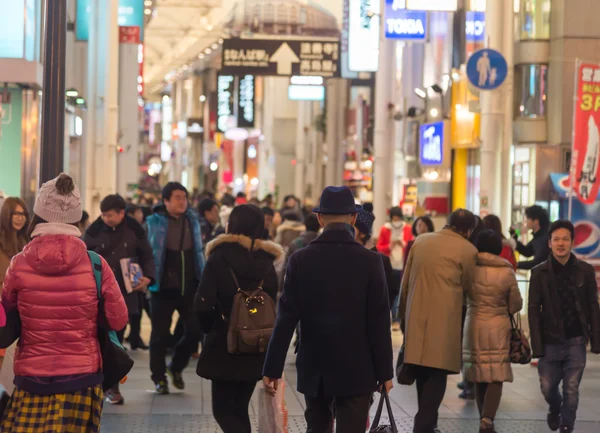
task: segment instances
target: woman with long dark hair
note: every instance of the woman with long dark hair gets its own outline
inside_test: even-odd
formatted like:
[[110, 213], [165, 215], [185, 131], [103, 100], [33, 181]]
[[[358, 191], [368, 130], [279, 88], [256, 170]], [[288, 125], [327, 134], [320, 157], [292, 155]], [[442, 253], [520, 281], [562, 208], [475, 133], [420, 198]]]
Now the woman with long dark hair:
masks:
[[432, 220], [429, 216], [425, 215], [417, 218], [412, 226], [412, 233], [414, 238], [408, 242], [405, 248], [404, 259], [405, 263], [404, 264], [406, 267], [406, 262], [408, 258], [409, 253], [417, 237], [422, 234], [435, 232], [435, 228]]
[[4, 278], [10, 264], [12, 257], [21, 252], [29, 240], [27, 233], [27, 228], [29, 221], [29, 216], [26, 205], [20, 198], [12, 197], [5, 199], [0, 211], [0, 294], [1, 294]]
[[248, 411], [251, 398], [257, 382], [262, 379], [262, 370], [265, 353], [230, 354], [228, 350], [228, 326], [237, 289], [254, 290], [260, 286], [273, 301], [277, 299], [278, 281], [273, 262], [283, 258], [284, 252], [280, 246], [273, 242], [261, 240], [264, 229], [264, 214], [258, 207], [251, 205], [241, 205], [234, 208], [230, 215], [226, 234], [221, 235], [207, 245], [205, 251], [207, 262], [194, 301], [194, 307], [206, 335], [197, 366], [197, 375], [212, 381], [212, 398], [213, 414], [223, 433], [251, 433], [251, 425]]

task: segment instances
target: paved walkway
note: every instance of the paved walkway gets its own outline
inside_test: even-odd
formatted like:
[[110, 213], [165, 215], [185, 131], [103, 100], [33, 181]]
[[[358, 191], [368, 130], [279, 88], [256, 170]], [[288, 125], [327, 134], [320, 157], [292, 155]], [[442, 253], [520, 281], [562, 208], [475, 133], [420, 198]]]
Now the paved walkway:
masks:
[[[147, 433], [154, 432], [177, 433], [221, 433], [212, 416], [210, 382], [195, 376], [195, 365], [191, 364], [184, 374], [187, 388], [184, 392], [173, 391], [169, 396], [154, 395], [153, 386], [149, 376], [149, 352], [132, 352], [136, 363], [128, 381], [121, 389], [127, 401], [124, 406], [112, 406], [106, 404], [102, 424], [102, 433]], [[545, 420], [547, 408], [540, 393], [536, 369], [529, 366], [516, 366], [515, 371], [515, 383], [505, 385], [505, 392], [497, 419], [497, 429], [499, 433], [549, 433]], [[478, 414], [475, 402], [466, 402], [458, 398], [456, 386], [459, 376], [451, 376], [445, 398], [440, 413], [440, 427], [443, 433], [465, 433], [478, 431]], [[581, 398], [576, 433], [600, 433], [600, 412], [597, 405], [600, 400], [600, 356], [590, 355], [581, 390]], [[306, 432], [303, 416], [304, 406], [303, 397], [295, 391], [296, 379], [294, 357], [289, 355], [286, 370], [286, 402], [289, 413], [289, 433]], [[394, 411], [400, 433], [412, 433], [412, 418], [417, 411], [416, 388], [396, 385], [391, 394]], [[255, 392], [251, 408], [253, 419], [257, 427], [259, 392]], [[399, 350], [400, 338], [395, 334], [395, 352]]]

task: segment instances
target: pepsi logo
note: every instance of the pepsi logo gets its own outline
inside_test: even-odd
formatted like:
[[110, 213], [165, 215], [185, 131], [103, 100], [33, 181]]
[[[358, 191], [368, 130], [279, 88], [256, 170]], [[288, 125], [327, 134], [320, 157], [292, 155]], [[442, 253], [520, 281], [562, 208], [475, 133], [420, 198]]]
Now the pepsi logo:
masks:
[[559, 183], [562, 188], [566, 191], [570, 189], [570, 177], [567, 175], [560, 179]]
[[597, 225], [589, 221], [580, 221], [575, 224], [575, 231], [574, 250], [575, 254], [583, 257], [583, 258], [595, 256], [600, 250], [600, 230]]

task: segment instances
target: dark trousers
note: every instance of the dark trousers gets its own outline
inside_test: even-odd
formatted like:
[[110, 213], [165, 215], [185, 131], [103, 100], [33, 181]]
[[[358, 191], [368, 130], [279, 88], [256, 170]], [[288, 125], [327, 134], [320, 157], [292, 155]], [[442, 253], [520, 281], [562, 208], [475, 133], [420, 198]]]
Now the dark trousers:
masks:
[[134, 344], [142, 342], [141, 335], [141, 328], [142, 314], [144, 310], [150, 318], [150, 304], [145, 294], [144, 293], [143, 298], [142, 308], [139, 314], [130, 314], [129, 319], [130, 331], [127, 339], [130, 343]]
[[495, 419], [500, 403], [502, 395], [503, 383], [499, 382], [495, 382], [491, 383], [476, 383], [475, 386], [476, 401], [481, 418], [486, 418], [493, 421]]
[[165, 357], [171, 341], [171, 335], [170, 331], [173, 313], [177, 311], [182, 319], [184, 328], [183, 336], [176, 345], [174, 349], [170, 369], [176, 373], [181, 372], [188, 364], [191, 356], [196, 350], [202, 335], [199, 322], [193, 311], [193, 303], [189, 296], [174, 295], [165, 296], [159, 293], [151, 297], [151, 317], [152, 329], [150, 345], [150, 367], [152, 375], [152, 380], [156, 383], [165, 379], [166, 367]]
[[415, 373], [418, 398], [418, 411], [415, 417], [413, 433], [433, 433], [438, 424], [438, 412], [446, 390], [447, 382], [447, 371], [438, 369], [420, 366], [415, 366]]
[[336, 433], [364, 433], [369, 414], [369, 410], [371, 401], [371, 394], [362, 396], [346, 397], [311, 397], [305, 396], [306, 406], [305, 416], [308, 428], [306, 433], [333, 433], [333, 422], [335, 413], [336, 427]]
[[249, 414], [249, 405], [256, 385], [255, 381], [246, 382], [226, 381], [212, 381], [212, 398], [213, 416], [224, 433], [251, 433], [251, 424]]
[[[568, 340], [562, 344], [550, 344], [544, 345], [544, 357], [540, 358], [538, 368], [542, 393], [550, 407], [550, 411], [561, 414], [561, 427], [574, 428], [579, 400], [579, 389], [586, 363], [587, 356], [586, 343], [583, 337]], [[562, 380], [562, 396], [558, 388]]]

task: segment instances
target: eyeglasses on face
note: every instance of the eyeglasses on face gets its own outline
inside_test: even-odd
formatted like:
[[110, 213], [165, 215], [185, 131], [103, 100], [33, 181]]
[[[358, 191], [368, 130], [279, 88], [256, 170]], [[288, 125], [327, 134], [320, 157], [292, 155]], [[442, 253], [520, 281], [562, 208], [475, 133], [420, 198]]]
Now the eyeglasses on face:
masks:
[[28, 218], [28, 214], [25, 212], [18, 212], [14, 211], [16, 212], [12, 212], [12, 216], [14, 217], [21, 218]]

